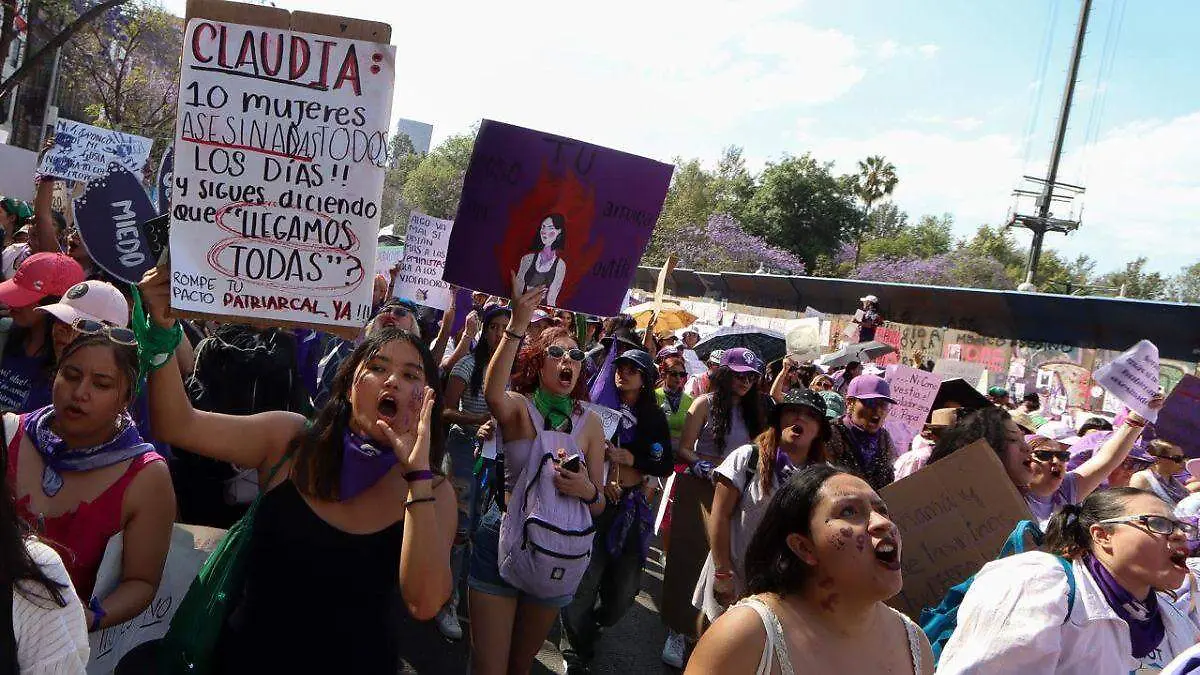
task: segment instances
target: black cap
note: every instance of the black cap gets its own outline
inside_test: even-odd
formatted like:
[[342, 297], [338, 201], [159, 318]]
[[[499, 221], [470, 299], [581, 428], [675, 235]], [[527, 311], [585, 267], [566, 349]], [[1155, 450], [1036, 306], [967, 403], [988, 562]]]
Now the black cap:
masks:
[[780, 417], [784, 408], [791, 407], [802, 407], [807, 408], [818, 414], [820, 420], [825, 418], [827, 409], [825, 399], [819, 392], [808, 389], [792, 389], [785, 394], [782, 401], [778, 402], [772, 412], [771, 420], [772, 426], [778, 426]]
[[614, 360], [614, 364], [618, 364], [623, 361], [630, 362], [652, 382], [656, 379], [657, 373], [657, 369], [652, 358], [646, 351], [639, 349], [629, 349], [623, 353]]

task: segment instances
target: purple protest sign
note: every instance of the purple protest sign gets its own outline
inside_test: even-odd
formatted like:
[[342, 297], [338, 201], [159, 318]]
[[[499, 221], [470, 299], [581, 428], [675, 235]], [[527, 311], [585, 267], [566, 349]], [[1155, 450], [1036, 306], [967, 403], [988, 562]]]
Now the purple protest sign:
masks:
[[116, 162], [110, 164], [106, 174], [88, 182], [85, 192], [72, 203], [74, 221], [78, 226], [82, 240], [92, 260], [113, 277], [129, 283], [139, 283], [144, 273], [156, 265], [157, 259], [141, 225], [157, 216], [155, 208], [143, 188], [139, 178]]
[[1200, 457], [1200, 378], [1192, 375], [1185, 375], [1172, 391], [1160, 413], [1154, 428], [1157, 437], [1179, 445], [1189, 457]]
[[476, 139], [450, 241], [443, 279], [450, 283], [504, 297], [513, 295], [511, 276], [516, 272], [518, 292], [527, 287], [547, 286], [546, 304], [598, 316], [617, 315], [661, 210], [673, 169], [672, 165], [554, 135], [484, 119]]

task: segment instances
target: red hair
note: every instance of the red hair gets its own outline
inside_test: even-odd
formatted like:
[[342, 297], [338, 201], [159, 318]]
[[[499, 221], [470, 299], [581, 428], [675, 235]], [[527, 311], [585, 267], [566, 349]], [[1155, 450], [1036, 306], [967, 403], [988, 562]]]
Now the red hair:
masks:
[[[563, 338], [569, 339], [578, 346], [577, 338], [567, 329], [557, 325], [546, 329], [534, 340], [524, 345], [517, 357], [511, 381], [512, 390], [525, 395], [531, 394], [539, 387], [541, 371], [547, 357], [546, 351], [549, 346]], [[589, 401], [588, 388], [585, 381], [585, 374], [581, 365], [580, 373], [570, 396], [577, 401]]]

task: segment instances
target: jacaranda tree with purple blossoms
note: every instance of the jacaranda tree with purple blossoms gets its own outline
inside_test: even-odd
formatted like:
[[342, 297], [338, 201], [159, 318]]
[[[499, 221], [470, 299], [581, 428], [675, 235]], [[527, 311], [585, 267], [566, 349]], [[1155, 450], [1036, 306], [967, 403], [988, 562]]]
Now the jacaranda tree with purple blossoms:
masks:
[[695, 235], [680, 243], [675, 252], [682, 266], [709, 271], [754, 272], [761, 269], [768, 272], [799, 275], [804, 273], [806, 268], [802, 260], [793, 253], [771, 245], [761, 238], [746, 232], [733, 217], [727, 214], [718, 214], [709, 218], [704, 227], [695, 229]]

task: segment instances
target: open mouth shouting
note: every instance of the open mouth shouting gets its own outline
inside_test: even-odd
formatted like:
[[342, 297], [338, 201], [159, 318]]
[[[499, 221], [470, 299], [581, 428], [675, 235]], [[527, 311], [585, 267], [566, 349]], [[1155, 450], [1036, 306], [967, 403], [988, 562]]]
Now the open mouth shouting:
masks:
[[394, 394], [390, 392], [382, 392], [377, 403], [377, 411], [380, 417], [392, 425], [399, 410], [399, 406]]
[[891, 571], [897, 571], [901, 569], [900, 556], [900, 549], [896, 541], [892, 537], [888, 537], [881, 540], [874, 548], [874, 555], [879, 564]]
[[559, 367], [557, 378], [560, 384], [567, 390], [571, 390], [574, 385], [576, 375], [573, 369], [565, 365]]
[[1188, 569], [1186, 562], [1188, 555], [1187, 551], [1176, 549], [1170, 555], [1171, 564], [1178, 569], [1187, 573]]

